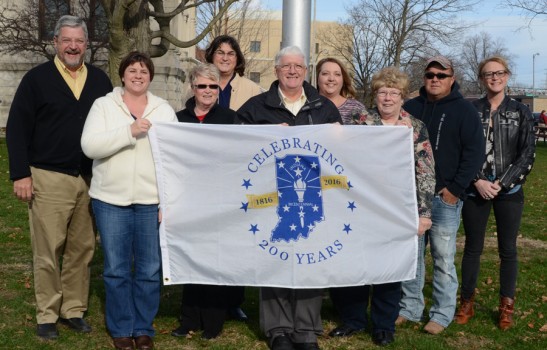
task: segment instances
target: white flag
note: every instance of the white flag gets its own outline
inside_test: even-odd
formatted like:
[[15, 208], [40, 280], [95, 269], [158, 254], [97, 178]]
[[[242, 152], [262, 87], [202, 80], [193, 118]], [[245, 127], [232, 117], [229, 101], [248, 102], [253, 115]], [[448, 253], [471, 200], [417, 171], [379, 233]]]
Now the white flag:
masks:
[[275, 125], [215, 125], [157, 122], [151, 130], [150, 136], [156, 168], [163, 217], [160, 234], [164, 284], [180, 284], [185, 283], [310, 288], [374, 284], [413, 279], [416, 272], [418, 215], [416, 199], [412, 129], [405, 127], [321, 125], [288, 127]]

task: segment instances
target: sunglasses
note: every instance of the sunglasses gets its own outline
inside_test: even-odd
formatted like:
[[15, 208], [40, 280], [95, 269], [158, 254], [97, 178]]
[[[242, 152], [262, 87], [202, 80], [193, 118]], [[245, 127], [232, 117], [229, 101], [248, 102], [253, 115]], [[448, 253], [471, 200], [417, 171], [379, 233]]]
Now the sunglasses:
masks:
[[193, 86], [193, 87], [197, 89], [204, 89], [208, 88], [214, 90], [218, 89], [219, 87], [219, 85], [217, 84], [197, 84]]
[[453, 75], [446, 74], [444, 73], [440, 73], [426, 72], [424, 75], [425, 78], [430, 80], [436, 77], [439, 80], [443, 80], [449, 77], [452, 77]]

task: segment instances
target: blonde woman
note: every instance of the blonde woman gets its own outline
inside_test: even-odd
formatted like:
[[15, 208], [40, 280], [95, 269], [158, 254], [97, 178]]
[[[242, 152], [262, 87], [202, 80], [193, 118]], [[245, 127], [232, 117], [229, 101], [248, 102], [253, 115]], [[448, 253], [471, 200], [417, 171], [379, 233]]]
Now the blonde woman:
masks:
[[500, 297], [498, 327], [504, 331], [513, 326], [514, 301], [518, 268], [517, 251], [516, 243], [524, 204], [524, 195], [522, 186], [533, 165], [535, 154], [535, 139], [533, 129], [533, 117], [527, 106], [507, 96], [505, 92], [511, 73], [507, 61], [501, 57], [489, 57], [479, 64], [478, 77], [486, 89], [486, 96], [474, 102], [481, 119], [486, 140], [485, 159], [483, 166], [467, 190], [468, 194], [462, 209], [462, 216], [466, 239], [462, 264], [462, 279], [460, 305], [455, 318], [457, 324], [466, 324], [474, 315], [474, 301], [487, 223], [492, 208], [495, 216], [500, 265]]

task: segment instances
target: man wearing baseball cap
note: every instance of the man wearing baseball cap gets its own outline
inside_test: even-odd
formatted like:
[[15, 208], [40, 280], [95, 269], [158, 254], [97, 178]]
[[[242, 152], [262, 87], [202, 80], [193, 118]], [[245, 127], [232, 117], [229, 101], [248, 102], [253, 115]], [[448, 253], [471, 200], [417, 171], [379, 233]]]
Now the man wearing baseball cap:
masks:
[[477, 111], [469, 101], [465, 100], [459, 90], [452, 62], [444, 56], [435, 56], [426, 61], [423, 79], [424, 85], [420, 90], [419, 96], [406, 102], [403, 108], [426, 124], [431, 142], [435, 161], [436, 185], [432, 211], [432, 227], [419, 240], [417, 275], [415, 279], [403, 282], [402, 289], [401, 309], [396, 324], [401, 324], [408, 321], [418, 322], [422, 319], [424, 308], [423, 290], [425, 278], [424, 254], [426, 245], [429, 241], [433, 264], [433, 301], [429, 313], [429, 320], [423, 330], [431, 334], [439, 334], [452, 322], [456, 308], [458, 283], [454, 259], [456, 251], [456, 237], [459, 225], [465, 190], [481, 167], [484, 159], [484, 138], [481, 124]]

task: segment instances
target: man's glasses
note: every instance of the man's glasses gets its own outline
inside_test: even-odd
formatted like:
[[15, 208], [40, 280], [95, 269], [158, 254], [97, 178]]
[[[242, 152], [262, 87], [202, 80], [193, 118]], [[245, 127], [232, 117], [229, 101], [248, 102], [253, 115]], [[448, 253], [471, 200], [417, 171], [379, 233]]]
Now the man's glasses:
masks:
[[282, 71], [288, 71], [292, 68], [294, 68], [294, 70], [298, 72], [302, 72], [306, 67], [302, 65], [296, 64], [284, 64], [277, 67]]
[[424, 75], [425, 78], [430, 80], [436, 77], [439, 80], [443, 80], [449, 77], [453, 77], [453, 75], [446, 74], [444, 73], [440, 73], [426, 72]]
[[498, 71], [492, 72], [486, 72], [482, 73], [482, 77], [486, 79], [492, 79], [494, 76], [498, 78], [502, 78], [506, 76], [507, 72], [508, 71], [502, 70]]
[[234, 51], [225, 52], [221, 50], [217, 50], [216, 52], [215, 50], [215, 54], [220, 57], [228, 56], [228, 57], [232, 58], [236, 56], [236, 52]]
[[217, 84], [196, 84], [192, 86], [197, 89], [204, 89], [208, 88], [214, 90], [218, 89], [219, 87], [219, 85]]

